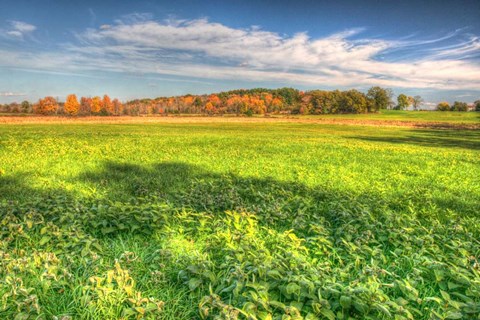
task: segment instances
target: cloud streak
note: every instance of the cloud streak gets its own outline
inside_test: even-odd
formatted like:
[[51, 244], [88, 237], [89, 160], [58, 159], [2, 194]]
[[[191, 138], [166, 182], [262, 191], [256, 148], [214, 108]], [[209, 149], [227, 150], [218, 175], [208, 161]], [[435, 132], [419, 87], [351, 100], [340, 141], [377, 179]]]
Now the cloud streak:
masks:
[[29, 35], [34, 31], [37, 29], [34, 25], [24, 22], [20, 21], [10, 21], [9, 23], [9, 27], [5, 30], [0, 30], [0, 33], [3, 33], [3, 35], [8, 37], [20, 39], [24, 39], [24, 37]]
[[24, 93], [7, 92], [6, 92], [0, 92], [0, 97], [17, 97], [26, 96], [26, 94]]
[[[443, 90], [480, 89], [480, 64], [475, 60], [480, 50], [479, 38], [473, 35], [467, 40], [448, 47], [424, 48], [455, 37], [456, 32], [437, 39], [392, 41], [384, 39], [361, 38], [363, 29], [346, 30], [321, 38], [311, 38], [306, 32], [287, 36], [253, 27], [244, 29], [230, 27], [204, 19], [156, 21], [147, 15], [136, 15], [99, 28], [91, 28], [76, 34], [74, 41], [53, 51], [27, 52], [0, 50], [0, 65], [45, 70], [60, 70], [64, 72], [93, 72], [110, 71], [138, 75], [144, 74], [220, 80], [237, 80], [261, 82], [275, 82], [316, 86], [361, 87], [376, 85], [398, 88], [427, 88]], [[399, 49], [423, 52], [422, 56], [412, 59], [397, 61], [382, 60], [381, 56]], [[26, 32], [33, 32], [36, 27], [26, 24], [17, 26], [15, 30]]]

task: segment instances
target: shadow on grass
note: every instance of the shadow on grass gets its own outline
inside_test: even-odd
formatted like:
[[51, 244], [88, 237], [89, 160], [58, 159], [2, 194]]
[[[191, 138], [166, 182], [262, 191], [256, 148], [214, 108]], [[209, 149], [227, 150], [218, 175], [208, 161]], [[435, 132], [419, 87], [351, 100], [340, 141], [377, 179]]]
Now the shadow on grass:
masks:
[[12, 201], [18, 199], [22, 199], [30, 197], [39, 193], [35, 188], [31, 187], [29, 182], [31, 178], [30, 174], [22, 173], [23, 174], [4, 175], [0, 175], [0, 200]]
[[328, 194], [323, 190], [314, 190], [300, 183], [287, 183], [268, 178], [262, 179], [241, 177], [231, 174], [219, 174], [206, 171], [199, 167], [183, 163], [176, 163], [172, 162], [160, 163], [147, 167], [131, 164], [125, 164], [113, 162], [106, 162], [102, 170], [95, 172], [87, 172], [77, 178], [81, 181], [95, 185], [106, 191], [103, 196], [110, 201], [121, 200], [126, 201], [133, 198], [152, 197], [169, 203], [178, 209], [188, 209], [198, 212], [205, 212], [216, 213], [231, 210], [254, 212], [260, 220], [271, 222], [277, 219], [276, 215], [288, 215], [288, 219], [294, 219], [303, 213], [308, 205], [321, 209], [321, 204], [343, 196], [332, 193]]
[[472, 150], [480, 150], [480, 130], [476, 131], [470, 130], [469, 131], [463, 130], [431, 130], [433, 129], [425, 130], [418, 129], [414, 130], [410, 130], [408, 135], [404, 136], [357, 136], [352, 138], [372, 142], [381, 142], [399, 144], [414, 145], [428, 147], [448, 148]]
[[461, 199], [446, 196], [441, 199], [432, 199], [433, 203], [426, 203], [421, 191], [402, 194], [395, 194], [394, 198], [368, 191], [354, 192], [350, 190], [344, 190], [321, 187], [313, 188], [299, 182], [284, 182], [269, 178], [256, 178], [242, 177], [232, 174], [220, 174], [207, 171], [200, 167], [183, 163], [169, 162], [159, 163], [146, 167], [138, 165], [113, 162], [106, 162], [100, 171], [88, 172], [77, 178], [81, 181], [92, 184], [105, 191], [104, 196], [107, 200], [114, 201], [120, 200], [125, 201], [132, 198], [154, 196], [173, 205], [177, 208], [187, 208], [199, 212], [220, 212], [232, 210], [253, 212], [266, 221], [272, 221], [279, 217], [284, 216], [291, 220], [313, 213], [329, 215], [333, 212], [341, 211], [342, 208], [360, 212], [365, 209], [369, 211], [381, 211], [382, 208], [397, 211], [408, 210], [410, 202], [419, 208], [436, 205], [444, 209], [449, 209], [467, 214], [480, 210], [480, 205], [474, 206]]
[[[12, 200], [46, 202], [60, 199], [73, 208], [71, 204], [85, 200], [89, 203], [127, 202], [140, 200], [145, 202], [164, 203], [172, 210], [177, 211], [185, 209], [200, 213], [205, 212], [215, 214], [222, 213], [228, 210], [254, 213], [262, 224], [284, 228], [308, 228], [320, 219], [325, 219], [330, 226], [340, 225], [343, 213], [353, 218], [368, 214], [381, 216], [389, 211], [398, 212], [409, 212], [411, 205], [415, 207], [417, 212], [430, 212], [434, 215], [417, 218], [429, 219], [448, 209], [463, 215], [475, 215], [480, 209], [480, 205], [467, 199], [457, 199], [447, 195], [441, 199], [433, 199], [427, 202], [420, 192], [391, 195], [382, 195], [372, 192], [331, 189], [324, 187], [313, 188], [298, 182], [284, 182], [269, 178], [256, 178], [242, 177], [232, 174], [220, 174], [207, 171], [200, 167], [183, 163], [173, 162], [158, 163], [150, 166], [112, 162], [106, 162], [99, 170], [86, 172], [77, 177], [74, 182], [86, 183], [100, 191], [90, 199], [83, 199], [65, 189], [53, 189], [43, 190], [32, 188], [29, 184], [28, 176], [0, 177], [0, 200]], [[61, 206], [63, 202], [59, 202], [57, 206]]]

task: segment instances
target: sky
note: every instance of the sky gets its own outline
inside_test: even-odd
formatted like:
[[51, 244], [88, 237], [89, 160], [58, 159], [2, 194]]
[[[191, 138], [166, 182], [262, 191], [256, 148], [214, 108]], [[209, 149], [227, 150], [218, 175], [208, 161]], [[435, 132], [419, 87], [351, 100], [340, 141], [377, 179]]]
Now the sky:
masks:
[[471, 102], [480, 99], [480, 0], [394, 1], [321, 1], [246, 0], [200, 1], [110, 1], [0, 0], [0, 103], [28, 100], [33, 102], [44, 96], [55, 96], [62, 102], [67, 94], [74, 93], [80, 96], [110, 95], [124, 101], [129, 99], [218, 92], [234, 89], [262, 87], [269, 88], [292, 87], [302, 90], [323, 89], [357, 89], [364, 92], [373, 86], [392, 88], [395, 94], [421, 95], [430, 107], [442, 100]]

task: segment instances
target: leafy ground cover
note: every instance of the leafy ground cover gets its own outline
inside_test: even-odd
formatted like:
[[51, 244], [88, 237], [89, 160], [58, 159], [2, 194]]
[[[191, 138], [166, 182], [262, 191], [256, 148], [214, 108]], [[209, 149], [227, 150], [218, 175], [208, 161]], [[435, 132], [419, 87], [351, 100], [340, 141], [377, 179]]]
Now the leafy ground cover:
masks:
[[476, 130], [444, 130], [423, 128], [326, 125], [314, 123], [191, 120], [187, 122], [103, 123], [79, 123], [3, 124], [0, 129], [0, 314], [2, 319], [182, 319], [202, 318], [281, 319], [478, 319], [480, 312], [480, 132]]
[[322, 117], [326, 118], [349, 119], [384, 120], [427, 122], [473, 123], [478, 123], [480, 120], [480, 114], [477, 112], [449, 112], [427, 111], [410, 111], [388, 110], [382, 110], [378, 113], [370, 114], [356, 114], [358, 115], [350, 114], [327, 115], [313, 116], [306, 116], [309, 117]]

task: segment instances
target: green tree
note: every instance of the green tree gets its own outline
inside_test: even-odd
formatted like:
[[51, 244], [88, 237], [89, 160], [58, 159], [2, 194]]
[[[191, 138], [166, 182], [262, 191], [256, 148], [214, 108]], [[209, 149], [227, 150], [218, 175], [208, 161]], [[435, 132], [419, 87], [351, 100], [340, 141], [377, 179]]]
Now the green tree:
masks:
[[376, 86], [369, 89], [367, 93], [367, 97], [370, 101], [368, 105], [369, 112], [376, 112], [382, 109], [386, 109], [391, 105], [392, 97], [393, 93], [391, 89], [386, 89]]
[[313, 109], [313, 113], [318, 114], [325, 114], [330, 113], [332, 112], [333, 98], [332, 93], [329, 91], [314, 90], [309, 92], [311, 96], [311, 102]]
[[368, 105], [367, 100], [364, 94], [354, 89], [348, 91], [342, 92], [341, 107], [341, 112], [346, 113], [363, 113], [367, 112]]
[[452, 106], [451, 110], [454, 111], [461, 111], [463, 112], [468, 110], [468, 104], [464, 102], [455, 101], [453, 105]]
[[397, 108], [399, 110], [405, 110], [409, 105], [409, 101], [408, 97], [404, 94], [400, 94], [397, 98], [397, 103], [398, 101]]
[[479, 111], [480, 113], [480, 100], [478, 100], [474, 102], [475, 107], [475, 111]]
[[300, 93], [297, 89], [289, 88], [281, 88], [274, 91], [276, 96], [281, 96], [286, 105], [293, 106], [300, 103], [301, 101], [301, 97]]
[[22, 111], [22, 112], [27, 113], [31, 111], [31, 104], [27, 101], [26, 100], [21, 103]]

